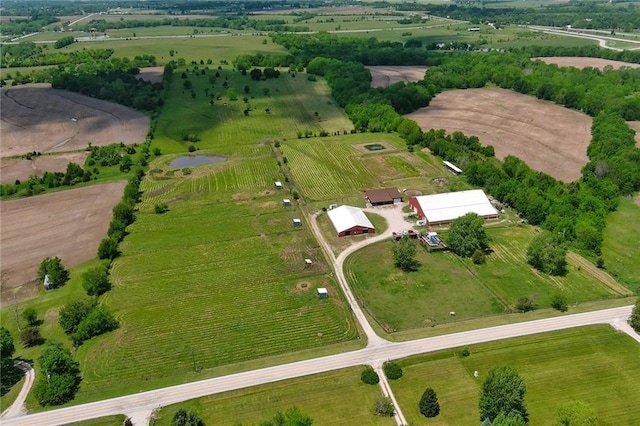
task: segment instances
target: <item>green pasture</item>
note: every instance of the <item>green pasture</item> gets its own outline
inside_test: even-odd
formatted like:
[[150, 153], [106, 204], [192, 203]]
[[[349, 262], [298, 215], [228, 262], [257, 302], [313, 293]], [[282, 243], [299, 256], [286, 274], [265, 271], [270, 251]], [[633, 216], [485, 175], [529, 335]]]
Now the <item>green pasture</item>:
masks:
[[[348, 131], [353, 126], [341, 110], [330, 100], [328, 87], [324, 81], [308, 81], [304, 73], [288, 73], [283, 71], [279, 78], [262, 81], [253, 81], [248, 74], [243, 76], [239, 71], [211, 69], [203, 70], [205, 65], [196, 70], [190, 68], [188, 72], [180, 69], [175, 72], [174, 81], [168, 95], [168, 100], [158, 119], [158, 129], [153, 144], [161, 149], [163, 153], [184, 152], [192, 142], [183, 141], [183, 135], [195, 135], [201, 140], [193, 145], [200, 149], [215, 149], [217, 153], [224, 154], [235, 152], [239, 146], [263, 144], [267, 141], [295, 138], [299, 132], [309, 131], [316, 134], [323, 130], [330, 133]], [[184, 89], [184, 80], [190, 80], [194, 91]], [[236, 90], [237, 100], [231, 99], [229, 89]], [[214, 105], [209, 104], [214, 95]], [[244, 111], [250, 108], [249, 114], [245, 115]], [[181, 78], [184, 71], [186, 78]]]
[[[217, 66], [222, 59], [231, 63], [238, 56], [242, 54], [280, 54], [285, 55], [286, 51], [282, 46], [269, 42], [265, 46], [261, 43], [265, 36], [241, 35], [231, 35], [215, 34], [202, 36], [176, 37], [169, 36], [140, 39], [100, 40], [75, 43], [64, 48], [71, 50], [91, 49], [95, 48], [114, 49], [114, 56], [132, 58], [137, 55], [149, 54], [155, 56], [159, 65], [164, 65], [173, 59], [183, 58], [189, 63], [193, 60], [197, 61], [211, 59]], [[175, 50], [174, 56], [170, 57], [170, 50]]]
[[[394, 267], [391, 250], [393, 242], [387, 241], [363, 248], [349, 257], [345, 263], [346, 275], [356, 295], [364, 304], [369, 314], [388, 332], [412, 329], [502, 313], [511, 310], [521, 296], [535, 296], [538, 308], [549, 308], [552, 297], [557, 293], [563, 294], [571, 304], [617, 297], [621, 295], [601, 281], [591, 268], [583, 267], [578, 260], [585, 260], [576, 255], [576, 260], [569, 258], [569, 273], [564, 277], [553, 277], [541, 274], [526, 264], [526, 247], [535, 235], [529, 227], [506, 226], [486, 229], [492, 240], [490, 244], [492, 251], [484, 265], [475, 265], [468, 259], [463, 259], [450, 252], [427, 252], [423, 247], [418, 247], [416, 259], [422, 264], [418, 272], [405, 273]], [[452, 311], [456, 313], [455, 318], [448, 315]], [[446, 231], [443, 236], [446, 242]]]
[[602, 249], [602, 256], [605, 262], [605, 269], [627, 288], [637, 293], [640, 288], [640, 246], [640, 228], [638, 224], [640, 220], [640, 207], [630, 199], [622, 198], [617, 210], [607, 216], [607, 221]]
[[[168, 385], [210, 376], [215, 368], [251, 360], [352, 342], [359, 335], [347, 305], [315, 240], [298, 206], [282, 207], [282, 197], [289, 197], [288, 188], [277, 192], [272, 182], [283, 179], [274, 157], [269, 157], [270, 146], [263, 146], [255, 156], [210, 166], [194, 167], [192, 174], [176, 173], [171, 176], [158, 172], [145, 179], [141, 188], [144, 194], [137, 221], [129, 229], [130, 233], [120, 246], [122, 255], [114, 262], [111, 273], [115, 288], [105, 295], [105, 300], [122, 325], [117, 331], [90, 341], [77, 352], [83, 368], [83, 382], [76, 401], [86, 401]], [[153, 206], [159, 202], [167, 203], [170, 211], [161, 215], [153, 213]], [[321, 301], [314, 290], [318, 287], [328, 287], [331, 297]], [[303, 226], [295, 229], [292, 218], [302, 218]], [[304, 258], [312, 258], [313, 268], [305, 268]], [[162, 163], [162, 156], [150, 168], [157, 171]], [[160, 189], [154, 184], [159, 181], [164, 186]]]
[[180, 407], [198, 413], [206, 424], [229, 425], [238, 423], [249, 424], [256, 424], [272, 418], [279, 411], [285, 412], [292, 407], [298, 407], [302, 413], [311, 417], [314, 425], [395, 425], [393, 418], [375, 416], [374, 411], [376, 399], [381, 393], [379, 386], [366, 385], [360, 381], [361, 367], [354, 367], [321, 374], [278, 382], [209, 396], [162, 408], [156, 415], [156, 426], [169, 425], [174, 414]]
[[[408, 358], [400, 361], [404, 374], [401, 380], [389, 382], [408, 422], [417, 425], [448, 425], [477, 424], [479, 420], [478, 407], [478, 397], [481, 383], [489, 369], [494, 366], [510, 366], [516, 368], [526, 382], [527, 390], [525, 398], [530, 416], [530, 423], [536, 425], [553, 425], [557, 405], [573, 400], [583, 400], [596, 410], [600, 425], [631, 425], [640, 423], [640, 412], [630, 396], [640, 394], [640, 375], [636, 374], [640, 369], [640, 345], [626, 335], [616, 332], [608, 325], [598, 325], [499, 341], [470, 346], [470, 356], [462, 358], [460, 348]], [[418, 411], [418, 402], [426, 387], [431, 387], [436, 391], [441, 410], [438, 418], [426, 419]], [[473, 371], [479, 371], [479, 378], [474, 378]]]

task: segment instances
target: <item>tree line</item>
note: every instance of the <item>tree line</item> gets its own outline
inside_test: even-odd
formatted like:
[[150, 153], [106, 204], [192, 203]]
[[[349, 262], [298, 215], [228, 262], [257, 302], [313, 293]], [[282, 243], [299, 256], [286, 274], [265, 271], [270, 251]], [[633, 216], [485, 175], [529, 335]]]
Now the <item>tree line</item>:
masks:
[[[30, 41], [23, 41], [14, 45], [6, 45], [2, 46], [2, 53], [0, 67], [4, 68], [19, 67], [25, 67], [81, 63], [89, 61], [100, 61], [109, 59], [114, 53], [114, 49], [86, 49], [75, 51], [49, 51], [45, 48]], [[63, 38], [63, 43], [58, 44], [61, 48], [64, 43], [72, 44], [68, 42], [74, 37], [68, 36], [71, 38]], [[11, 76], [4, 76], [4, 80], [11, 80]]]

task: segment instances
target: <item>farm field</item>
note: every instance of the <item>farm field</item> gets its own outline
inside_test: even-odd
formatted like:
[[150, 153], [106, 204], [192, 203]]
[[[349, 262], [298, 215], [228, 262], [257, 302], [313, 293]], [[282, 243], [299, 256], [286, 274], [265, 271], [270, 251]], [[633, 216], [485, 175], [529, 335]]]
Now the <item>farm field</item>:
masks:
[[640, 241], [640, 229], [637, 224], [640, 217], [640, 197], [636, 197], [636, 201], [625, 198], [621, 199], [617, 210], [607, 216], [606, 226], [604, 232], [604, 239], [602, 249], [602, 256], [605, 262], [605, 269], [614, 276], [625, 286], [637, 294], [640, 288], [640, 265], [638, 261], [640, 257], [640, 245], [633, 243]]
[[[581, 169], [588, 161], [586, 150], [591, 137], [590, 133], [591, 119], [584, 114], [527, 96], [503, 89], [469, 89], [446, 91], [436, 96], [428, 107], [420, 109], [405, 116], [416, 121], [421, 128], [426, 131], [432, 128], [443, 128], [448, 132], [461, 131], [469, 136], [474, 135], [480, 138], [481, 144], [494, 146], [497, 157], [502, 159], [508, 155], [514, 155], [526, 162], [531, 168], [548, 174], [564, 182], [572, 182], [580, 177]], [[548, 117], [555, 117], [551, 121]]]
[[[349, 257], [345, 263], [345, 273], [355, 294], [364, 304], [370, 315], [388, 332], [407, 330], [499, 314], [512, 310], [520, 296], [535, 296], [538, 308], [549, 308], [552, 296], [557, 292], [562, 293], [570, 303], [605, 299], [629, 294], [626, 289], [618, 285], [609, 276], [601, 277], [599, 273], [587, 267], [591, 264], [574, 253], [569, 258], [569, 273], [564, 277], [552, 277], [540, 274], [526, 264], [526, 247], [535, 234], [529, 228], [513, 227], [495, 227], [486, 229], [492, 241], [489, 246], [494, 252], [488, 256], [485, 265], [475, 265], [468, 259], [462, 259], [450, 252], [428, 252], [422, 247], [417, 248], [417, 260], [422, 264], [418, 272], [404, 273], [393, 266], [390, 241], [381, 242], [358, 251]], [[449, 315], [453, 310], [455, 317]], [[446, 231], [443, 237], [446, 242]]]
[[366, 385], [360, 381], [361, 368], [355, 367], [322, 374], [299, 378], [201, 398], [163, 408], [156, 416], [158, 426], [168, 425], [178, 408], [183, 408], [197, 412], [207, 424], [231, 425], [239, 423], [246, 424], [255, 424], [271, 418], [279, 411], [285, 412], [292, 407], [298, 407], [302, 413], [312, 418], [314, 425], [391, 425], [396, 424], [392, 418], [376, 416], [374, 410], [376, 399], [381, 393], [379, 386]]
[[530, 58], [533, 60], [539, 60], [549, 64], [555, 64], [562, 67], [573, 67], [582, 69], [588, 67], [597, 68], [601, 70], [608, 66], [612, 67], [614, 69], [618, 69], [622, 67], [636, 68], [640, 67], [640, 64], [628, 63], [626, 62], [610, 60], [598, 58], [582, 57], [544, 57], [542, 58]]
[[[137, 55], [149, 54], [155, 56], [159, 65], [165, 65], [172, 59], [184, 58], [188, 64], [193, 60], [197, 61], [211, 59], [217, 66], [223, 59], [230, 63], [240, 54], [279, 54], [286, 55], [286, 50], [281, 46], [270, 42], [265, 45], [261, 44], [264, 36], [245, 35], [231, 36], [218, 36], [214, 35], [210, 37], [156, 38], [133, 40], [116, 40], [94, 41], [75, 43], [64, 48], [60, 51], [71, 51], [92, 48], [114, 49], [114, 56], [132, 58]], [[170, 50], [175, 50], [174, 57], [170, 57]]]
[[39, 286], [33, 284], [36, 279], [38, 266], [44, 257], [60, 257], [65, 267], [69, 268], [94, 258], [100, 241], [106, 234], [112, 215], [111, 209], [120, 201], [126, 182], [120, 181], [18, 199], [3, 201], [1, 205], [2, 218], [0, 235], [2, 273], [2, 300], [3, 304], [12, 296], [26, 297], [36, 295]]
[[401, 66], [368, 66], [372, 76], [372, 81], [371, 85], [374, 87], [385, 87], [398, 82], [416, 82], [424, 79], [424, 77], [427, 67]]
[[25, 180], [34, 175], [39, 177], [43, 176], [45, 172], [65, 172], [68, 163], [72, 162], [82, 166], [88, 156], [88, 152], [72, 152], [70, 153], [65, 153], [41, 156], [34, 157], [30, 160], [19, 158], [0, 158], [0, 184], [12, 184], [17, 180]]
[[95, 147], [121, 141], [128, 144], [143, 142], [149, 129], [150, 120], [142, 113], [114, 103], [92, 98], [68, 91], [52, 89], [48, 84], [33, 84], [1, 89], [2, 105], [0, 116], [0, 129], [2, 133], [2, 145], [0, 149], [0, 156], [5, 157], [25, 154], [32, 151], [49, 152], [71, 151], [86, 148], [90, 141]]
[[[199, 149], [215, 149], [218, 154], [234, 153], [240, 146], [261, 144], [276, 139], [286, 139], [295, 138], [299, 132], [309, 131], [316, 134], [323, 130], [330, 133], [348, 131], [353, 126], [341, 110], [330, 101], [328, 87], [322, 79], [315, 82], [307, 81], [305, 74], [291, 74], [284, 72], [277, 78], [264, 81], [253, 81], [248, 74], [244, 76], [228, 69], [210, 70], [190, 70], [181, 80], [181, 72], [177, 71], [168, 96], [171, 100], [160, 114], [154, 146], [161, 148], [163, 153], [184, 152], [192, 142], [184, 141], [185, 136], [193, 135], [201, 140], [193, 144]], [[192, 82], [192, 90], [183, 90], [183, 80]], [[216, 100], [210, 105], [211, 95]], [[244, 110], [251, 109], [245, 116]]]
[[[640, 348], [636, 342], [624, 334], [616, 332], [608, 325], [599, 325], [469, 346], [470, 356], [464, 357], [460, 356], [461, 348], [400, 360], [404, 374], [401, 380], [389, 382], [408, 422], [417, 425], [450, 425], [473, 424], [478, 422], [478, 396], [481, 384], [488, 370], [494, 366], [510, 366], [515, 368], [523, 378], [527, 387], [526, 400], [531, 424], [549, 425], [553, 423], [558, 404], [574, 400], [583, 400], [596, 410], [599, 425], [637, 424], [640, 420], [640, 415], [635, 404], [629, 404], [628, 395], [634, 395], [640, 392], [640, 376], [634, 373], [640, 369]], [[418, 402], [426, 387], [431, 387], [436, 391], [441, 410], [437, 418], [426, 420], [418, 410]], [[473, 371], [479, 371], [479, 378], [473, 378]]]

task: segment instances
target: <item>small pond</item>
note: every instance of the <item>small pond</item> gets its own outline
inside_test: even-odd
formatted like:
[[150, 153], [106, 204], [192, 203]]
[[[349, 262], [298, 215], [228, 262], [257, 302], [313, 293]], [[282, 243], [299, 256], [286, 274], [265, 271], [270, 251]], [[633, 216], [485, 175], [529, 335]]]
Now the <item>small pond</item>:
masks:
[[365, 148], [370, 151], [376, 151], [383, 150], [386, 148], [381, 144], [367, 144], [369, 145], [365, 145]]
[[179, 157], [173, 160], [169, 165], [172, 168], [177, 168], [190, 167], [211, 164], [220, 163], [226, 161], [227, 157], [208, 155], [190, 155], [186, 156]]

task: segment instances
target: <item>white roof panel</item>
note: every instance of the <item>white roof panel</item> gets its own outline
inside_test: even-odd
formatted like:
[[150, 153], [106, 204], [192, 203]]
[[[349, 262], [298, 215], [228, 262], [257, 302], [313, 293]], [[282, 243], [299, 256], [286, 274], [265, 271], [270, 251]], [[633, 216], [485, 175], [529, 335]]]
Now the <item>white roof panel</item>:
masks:
[[498, 214], [496, 210], [491, 204], [484, 192], [481, 190], [470, 190], [439, 194], [435, 194], [415, 197], [429, 222], [437, 222], [450, 221], [469, 213], [475, 213], [482, 217], [489, 216], [493, 216]]
[[355, 226], [359, 226], [371, 228], [375, 228], [360, 208], [344, 205], [328, 211], [327, 213], [337, 232], [339, 233], [350, 229]]

